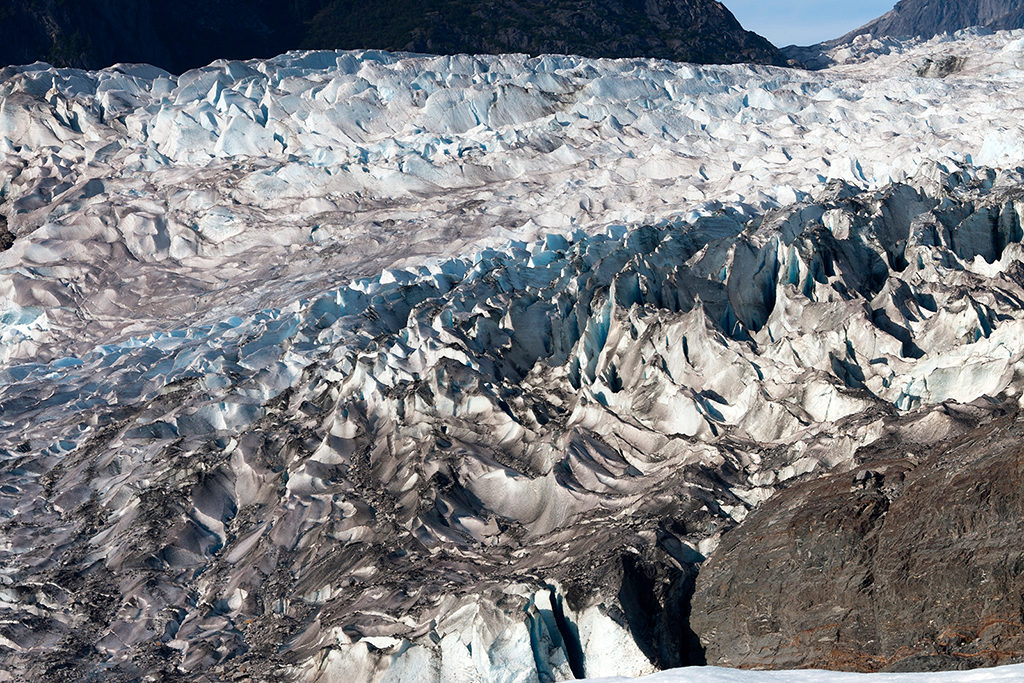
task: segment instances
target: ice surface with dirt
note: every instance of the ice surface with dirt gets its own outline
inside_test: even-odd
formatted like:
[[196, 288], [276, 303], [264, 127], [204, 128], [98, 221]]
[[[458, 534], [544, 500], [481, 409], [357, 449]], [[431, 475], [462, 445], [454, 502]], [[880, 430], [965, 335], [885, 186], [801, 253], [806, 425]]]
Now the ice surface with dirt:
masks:
[[[293, 53], [266, 61], [222, 62], [177, 77], [139, 64], [86, 73], [37, 65], [0, 70], [0, 209], [14, 242], [0, 257], [0, 649], [8, 669], [37, 677], [109, 675], [367, 681], [550, 681], [602, 675], [639, 675], [678, 665], [696, 634], [672, 633], [665, 648], [643, 635], [650, 604], [633, 589], [657, 574], [681, 597], [719, 537], [784, 484], [854, 465], [857, 450], [899, 431], [927, 445], [975, 424], [1024, 388], [1023, 170], [1024, 32], [1011, 32], [889, 47], [889, 56], [817, 71], [565, 57], [433, 57], [370, 52]], [[943, 78], [919, 76], [923, 62], [953, 54], [964, 63]]]
[[[294, 53], [267, 62], [221, 63], [174, 78], [151, 67], [123, 66], [93, 73], [36, 66], [4, 70], [0, 131], [4, 154], [0, 183], [12, 229], [22, 238], [3, 264], [17, 272], [4, 287], [6, 352], [11, 358], [47, 358], [123, 335], [230, 317], [214, 313], [283, 305], [340, 281], [515, 240], [530, 242], [542, 235], [686, 220], [727, 207], [752, 213], [804, 200], [832, 178], [873, 188], [923, 173], [952, 172], [969, 163], [1010, 167], [1021, 154], [1017, 75], [1023, 49], [1014, 34], [963, 38], [956, 49], [972, 55], [970, 77], [919, 79], [915, 64], [939, 48], [926, 44], [916, 56], [816, 72], [745, 66], [707, 67], [637, 60], [595, 62], [569, 57], [421, 57], [376, 53]], [[302, 267], [310, 254], [331, 264], [328, 277]], [[47, 340], [70, 335], [53, 347]]]

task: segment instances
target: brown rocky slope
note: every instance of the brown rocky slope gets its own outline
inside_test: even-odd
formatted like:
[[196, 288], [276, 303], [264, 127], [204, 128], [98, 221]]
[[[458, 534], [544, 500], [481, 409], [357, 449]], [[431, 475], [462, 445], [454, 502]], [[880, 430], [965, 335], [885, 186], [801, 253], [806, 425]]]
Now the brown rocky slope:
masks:
[[[691, 624], [706, 647], [708, 664], [753, 668], [819, 668], [858, 671], [916, 671], [962, 669], [1024, 661], [1024, 414], [1013, 411], [946, 444], [912, 453], [905, 444], [891, 443], [865, 456], [859, 469], [799, 484], [774, 496], [724, 539], [721, 548], [701, 570], [693, 600]], [[971, 406], [946, 407], [946, 411], [968, 413]]]

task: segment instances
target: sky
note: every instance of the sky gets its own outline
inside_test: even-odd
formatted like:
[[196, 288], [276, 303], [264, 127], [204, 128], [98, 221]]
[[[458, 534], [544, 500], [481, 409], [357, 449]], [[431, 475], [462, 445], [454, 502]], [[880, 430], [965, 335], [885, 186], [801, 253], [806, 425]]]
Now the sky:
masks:
[[800, 45], [809, 45], [838, 37], [865, 24], [892, 9], [897, 0], [782, 0], [722, 0], [725, 5], [736, 17], [745, 29], [758, 33], [779, 47], [793, 44]]

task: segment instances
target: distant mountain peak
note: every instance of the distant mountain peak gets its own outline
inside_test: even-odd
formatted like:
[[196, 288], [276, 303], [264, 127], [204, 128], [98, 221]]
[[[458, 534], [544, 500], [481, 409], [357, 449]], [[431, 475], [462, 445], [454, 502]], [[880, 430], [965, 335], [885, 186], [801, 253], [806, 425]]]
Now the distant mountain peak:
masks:
[[1024, 28], [1024, 3], [1020, 0], [950, 0], [939, 2], [932, 0], [900, 0], [892, 10], [871, 22], [839, 38], [836, 43], [848, 42], [858, 35], [870, 34], [876, 36], [929, 38], [945, 32], [950, 33], [973, 26], [988, 26], [995, 29]]

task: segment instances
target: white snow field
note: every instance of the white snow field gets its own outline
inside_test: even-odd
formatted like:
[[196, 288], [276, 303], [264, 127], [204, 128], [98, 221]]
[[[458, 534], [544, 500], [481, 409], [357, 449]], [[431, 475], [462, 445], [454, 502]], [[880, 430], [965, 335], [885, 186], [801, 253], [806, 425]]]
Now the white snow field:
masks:
[[638, 678], [625, 678], [619, 677], [595, 679], [586, 679], [593, 683], [625, 683], [629, 681], [637, 683], [987, 683], [995, 681], [1024, 681], [1024, 665], [1012, 665], [980, 670], [933, 673], [891, 674], [858, 674], [829, 672], [817, 670], [777, 672], [755, 672], [707, 667], [691, 667], [664, 672]]
[[[784, 484], [852, 466], [855, 450], [895, 433], [925, 445], [955, 435], [1024, 388], [1024, 169], [1024, 33], [964, 33], [923, 43], [889, 43], [873, 57], [819, 71], [550, 57], [433, 57], [372, 52], [293, 53], [266, 61], [222, 62], [177, 77], [139, 64], [87, 72], [36, 65], [0, 70], [0, 210], [15, 238], [0, 267], [0, 680], [46, 679], [58, 660], [70, 676], [206, 676], [210, 680], [278, 675], [313, 681], [522, 683], [652, 673], [658, 667], [624, 624], [615, 587], [597, 583], [601, 558], [658, 547], [680, 572], [714, 552], [719, 537]], [[709, 669], [651, 680], [811, 680], [815, 673], [751, 674]], [[1007, 680], [1020, 668], [878, 681]], [[923, 64], [953, 56], [962, 69], [942, 79], [916, 76]], [[689, 514], [685, 533], [657, 526], [672, 511]]]

